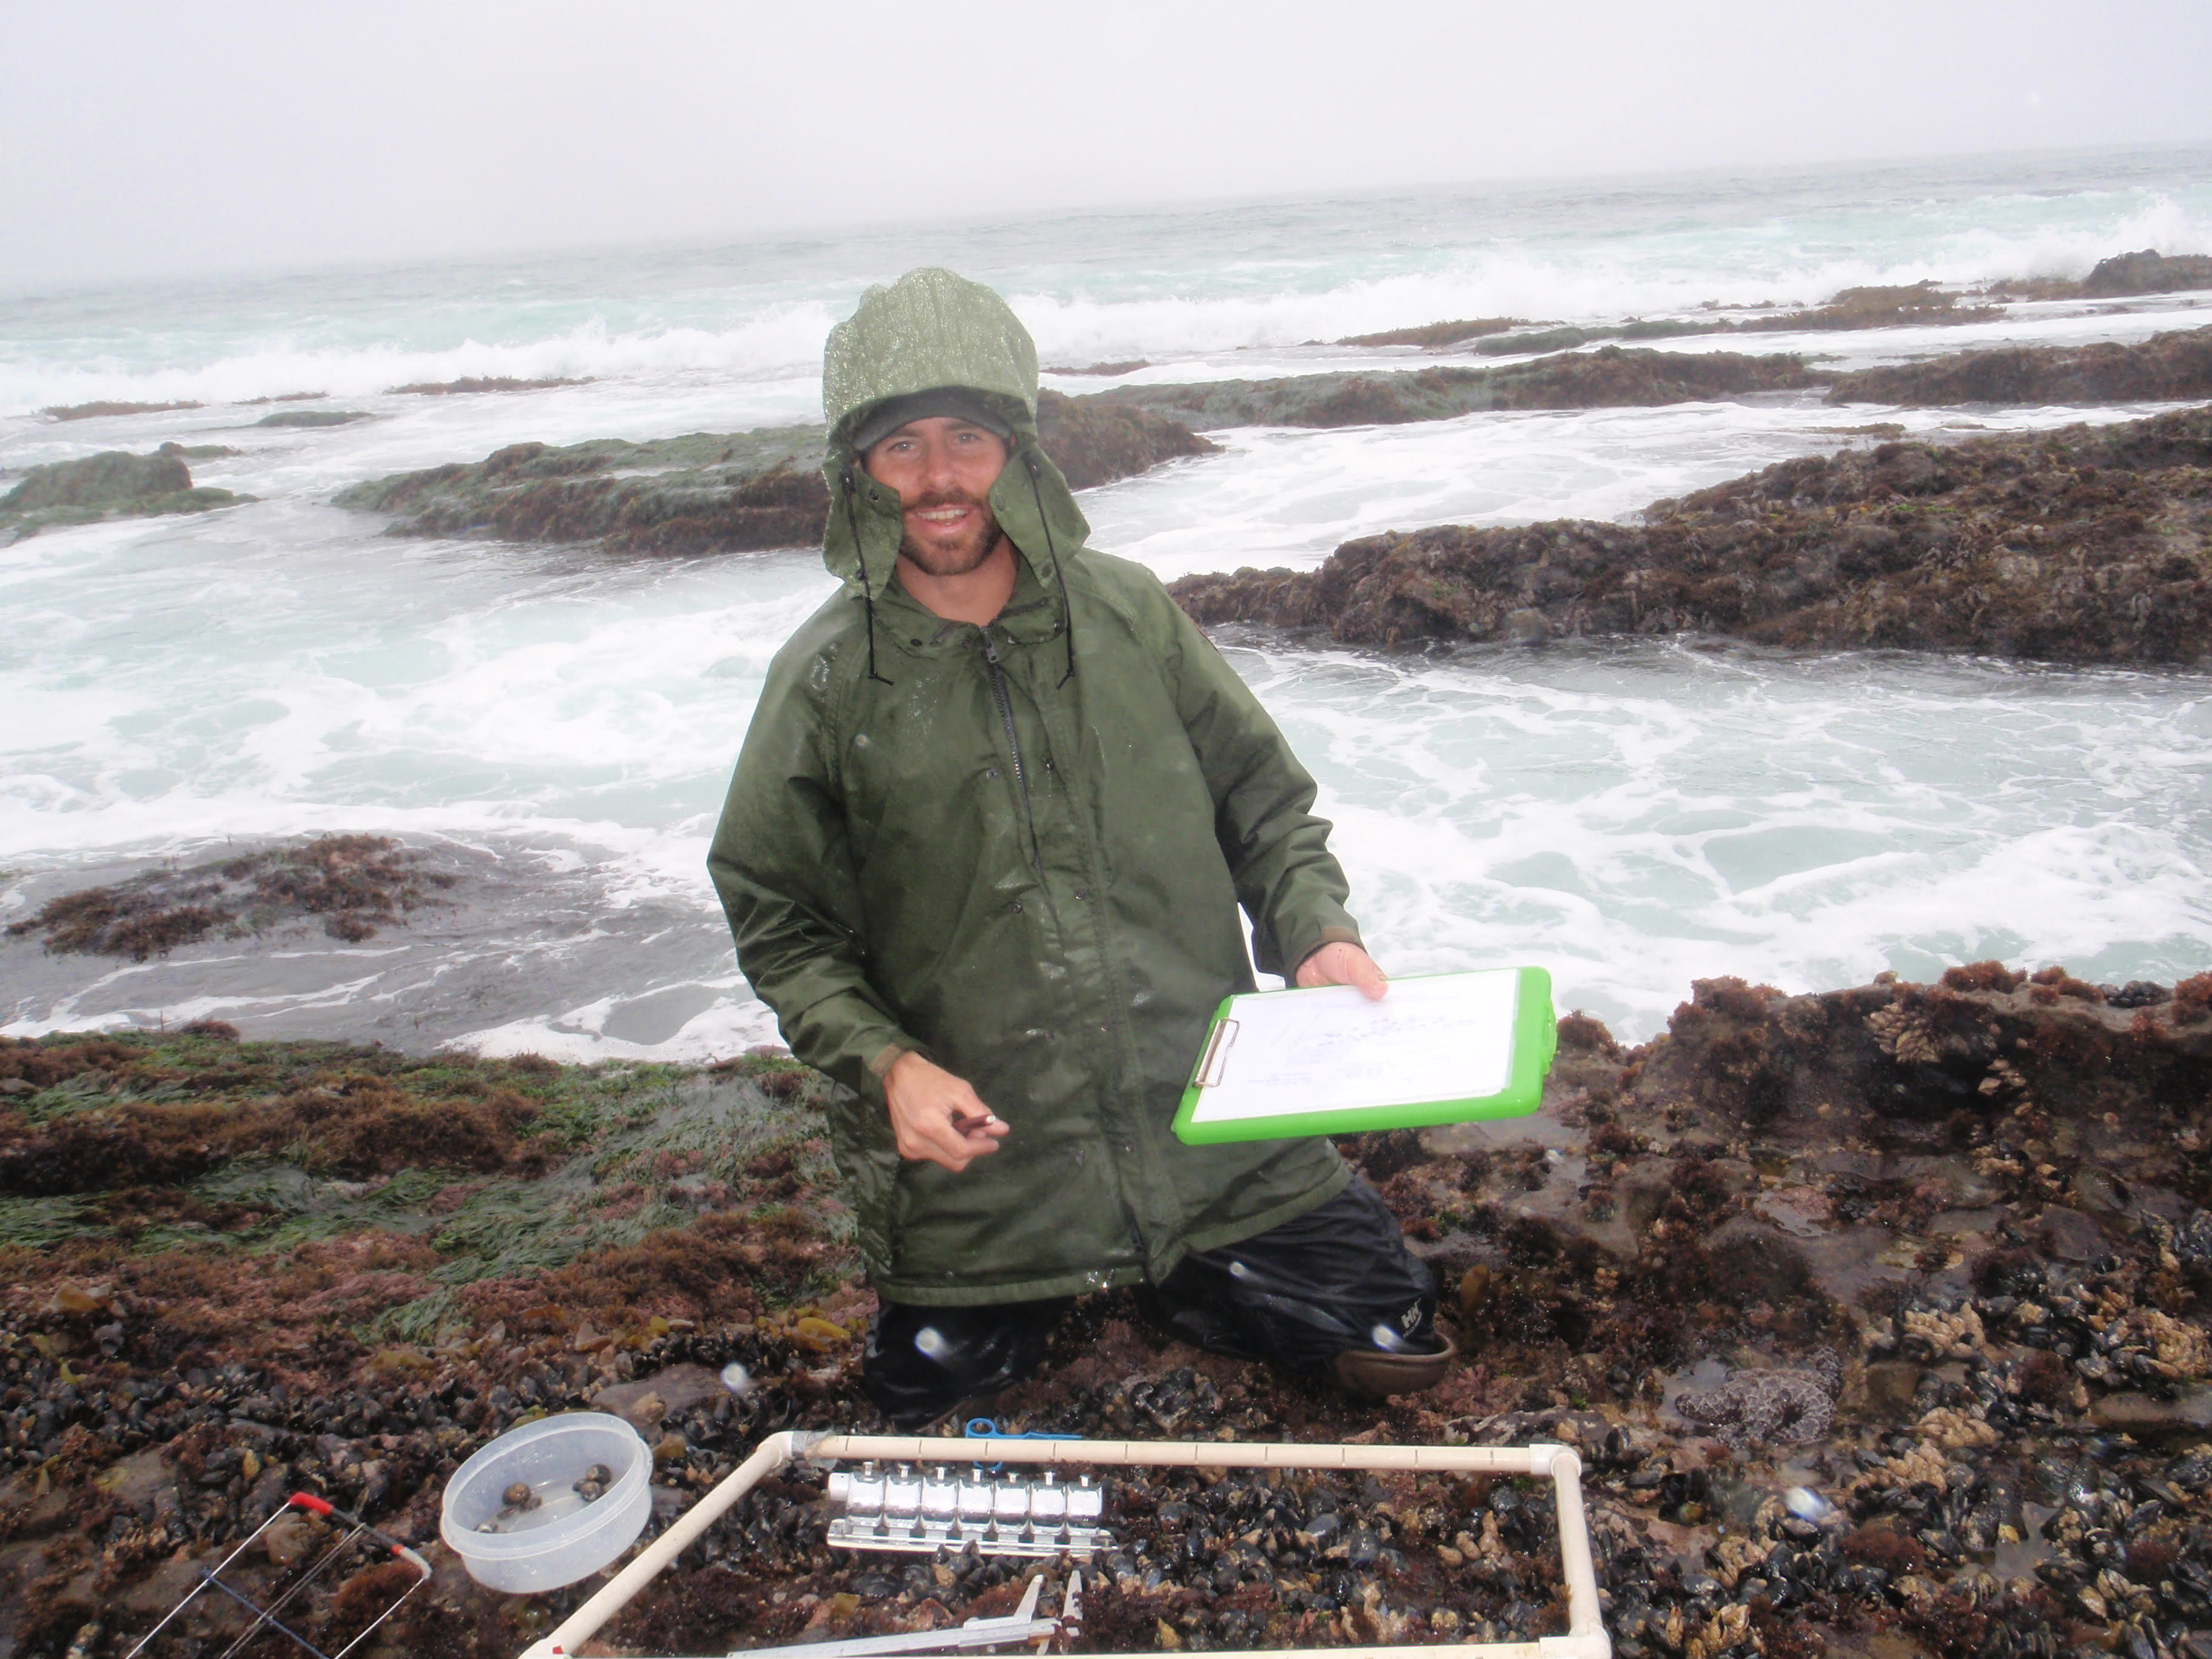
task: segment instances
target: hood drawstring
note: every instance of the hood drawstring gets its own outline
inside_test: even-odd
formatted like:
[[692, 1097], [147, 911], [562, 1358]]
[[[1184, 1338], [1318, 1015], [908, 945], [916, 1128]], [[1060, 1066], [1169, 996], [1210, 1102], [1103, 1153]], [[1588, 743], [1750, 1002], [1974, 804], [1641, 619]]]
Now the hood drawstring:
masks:
[[1059, 686], [1064, 687], [1076, 672], [1072, 608], [1048, 517], [1042, 500], [1039, 463], [1034, 452], [1024, 450], [1024, 457], [1052, 564], [1061, 599], [1067, 665]]
[[847, 517], [863, 586], [866, 622], [869, 679], [886, 685], [894, 684], [878, 672], [876, 647], [876, 622], [872, 589], [857, 520], [853, 469], [848, 463], [842, 470], [841, 481]]

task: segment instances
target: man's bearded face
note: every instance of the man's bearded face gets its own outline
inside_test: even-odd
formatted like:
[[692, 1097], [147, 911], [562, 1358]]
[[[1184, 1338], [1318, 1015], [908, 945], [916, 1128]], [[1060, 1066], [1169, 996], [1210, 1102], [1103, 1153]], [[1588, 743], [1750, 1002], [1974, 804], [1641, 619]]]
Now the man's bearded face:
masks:
[[897, 491], [902, 503], [902, 527], [900, 556], [932, 577], [957, 577], [975, 570], [986, 562], [1000, 539], [1000, 528], [988, 504], [989, 493], [1006, 462], [1008, 446], [989, 429], [953, 417], [932, 416], [908, 422], [870, 448], [863, 460], [869, 475]]

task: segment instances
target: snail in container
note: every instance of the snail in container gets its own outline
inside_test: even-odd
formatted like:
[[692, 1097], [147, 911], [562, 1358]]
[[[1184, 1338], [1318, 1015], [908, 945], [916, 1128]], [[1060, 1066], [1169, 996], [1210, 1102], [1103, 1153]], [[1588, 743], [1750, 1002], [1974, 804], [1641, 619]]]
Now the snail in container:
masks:
[[501, 1494], [504, 1507], [494, 1516], [478, 1524], [476, 1530], [481, 1533], [498, 1533], [506, 1530], [506, 1524], [540, 1505], [542, 1501], [527, 1482], [517, 1481], [508, 1486]]

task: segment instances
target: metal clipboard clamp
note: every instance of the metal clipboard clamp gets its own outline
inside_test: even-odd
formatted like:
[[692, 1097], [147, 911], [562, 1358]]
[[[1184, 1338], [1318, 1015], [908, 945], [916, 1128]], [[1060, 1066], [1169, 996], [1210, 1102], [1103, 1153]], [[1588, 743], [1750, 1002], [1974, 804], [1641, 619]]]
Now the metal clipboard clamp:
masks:
[[1224, 1018], [1215, 1022], [1192, 1079], [1192, 1086], [1198, 1088], [1218, 1086], [1224, 1077], [1228, 1050], [1234, 1046], [1240, 1027], [1238, 1020]]

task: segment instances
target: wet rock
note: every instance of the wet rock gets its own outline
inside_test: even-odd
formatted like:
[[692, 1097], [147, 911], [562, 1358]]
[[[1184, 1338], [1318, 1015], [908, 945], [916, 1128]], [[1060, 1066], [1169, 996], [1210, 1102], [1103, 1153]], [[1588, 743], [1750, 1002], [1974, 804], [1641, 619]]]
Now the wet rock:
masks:
[[2154, 1440], [2195, 1442], [2212, 1429], [2212, 1391], [2197, 1391], [2176, 1399], [2160, 1400], [2130, 1391], [2101, 1395], [2092, 1406], [2091, 1419], [2100, 1428]]
[[536, 391], [592, 384], [592, 377], [522, 379], [509, 377], [465, 377], [450, 381], [436, 383], [417, 382], [387, 388], [387, 395], [413, 394], [435, 396]]
[[1181, 422], [1150, 410], [1113, 405], [1092, 397], [1069, 398], [1048, 390], [1040, 392], [1038, 411], [1039, 442], [1073, 489], [1085, 489], [1138, 475], [1167, 461], [1214, 453], [1219, 447], [1193, 432]]
[[1342, 346], [1382, 347], [1398, 345], [1442, 348], [1504, 332], [1521, 325], [1519, 319], [1506, 318], [1453, 320], [1346, 337], [1334, 343]]
[[212, 936], [236, 938], [270, 932], [288, 922], [313, 917], [328, 936], [352, 943], [374, 938], [380, 927], [400, 924], [407, 912], [436, 902], [435, 894], [455, 884], [455, 877], [424, 866], [423, 857], [388, 837], [342, 834], [186, 867], [161, 866], [128, 880], [64, 895], [6, 930], [11, 937], [40, 933], [50, 951], [113, 955], [141, 962]]
[[167, 444], [158, 452], [143, 455], [118, 451], [29, 468], [12, 489], [0, 498], [0, 535], [12, 540], [34, 534], [42, 528], [97, 522], [106, 519], [202, 512], [246, 500], [224, 489], [193, 486], [181, 449]]
[[[1789, 647], [1897, 647], [2082, 662], [2197, 662], [2212, 632], [2212, 410], [2197, 409], [2118, 425], [1972, 440], [1948, 447], [1895, 442], [1790, 462], [1646, 510], [1641, 526], [1565, 521], [1509, 528], [1438, 528], [1346, 542], [1316, 572], [1255, 571], [1182, 578], [1170, 590], [1196, 621], [1322, 629], [1342, 643], [1381, 645], [1505, 640], [1524, 611], [1539, 612], [1555, 637], [1697, 632]], [[1905, 1082], [1923, 1094], [1945, 1086], [1940, 1064]]]
[[1438, 323], [1338, 340], [1340, 345], [1375, 346], [1410, 345], [1445, 351], [1474, 341], [1474, 351], [1486, 356], [1565, 351], [1598, 341], [1650, 339], [1722, 333], [1826, 331], [1990, 321], [2004, 313], [1986, 304], [1961, 303], [1972, 298], [1928, 280], [1911, 284], [1857, 287], [1841, 290], [1823, 304], [1740, 317], [1679, 317], [1632, 319], [1619, 326], [1549, 325], [1533, 328], [1516, 319], [1498, 319]]
[[204, 404], [195, 402], [146, 403], [140, 402], [94, 401], [75, 405], [45, 406], [38, 412], [52, 419], [61, 422], [161, 412], [185, 411], [204, 408]]
[[350, 424], [376, 417], [365, 411], [320, 410], [283, 410], [260, 417], [254, 424], [264, 428], [315, 429]]
[[599, 1389], [590, 1397], [592, 1408], [630, 1418], [634, 1421], [656, 1427], [667, 1416], [682, 1413], [703, 1402], [713, 1402], [727, 1389], [721, 1376], [709, 1366], [687, 1363], [664, 1368], [627, 1382], [608, 1384]]
[[[733, 434], [701, 434], [641, 443], [601, 439], [564, 447], [526, 442], [499, 450], [478, 464], [453, 464], [353, 485], [334, 498], [338, 506], [392, 515], [386, 533], [402, 536], [483, 538], [526, 543], [596, 543], [611, 553], [684, 555], [819, 545], [830, 498], [819, 472], [825, 434], [819, 426], [798, 426]], [[1075, 489], [1087, 488], [1133, 475], [1166, 460], [1210, 453], [1215, 447], [1170, 417], [1045, 390], [1039, 398], [1040, 442]]]
[[1524, 645], [1540, 643], [1551, 636], [1551, 627], [1543, 612], [1533, 608], [1522, 608], [1508, 612], [1504, 619], [1502, 635], [1508, 642]]
[[1826, 399], [1830, 404], [1872, 403], [1906, 407], [1943, 407], [1968, 404], [2062, 404], [2172, 400], [2212, 397], [2212, 327], [2159, 334], [2148, 342], [2124, 344], [2106, 342], [2078, 347], [2014, 347], [1962, 353], [1920, 362], [1881, 366], [1837, 376]]
[[1896, 1420], [1911, 1408], [1923, 1373], [1919, 1366], [1906, 1360], [1886, 1360], [1869, 1364], [1864, 1370], [1863, 1385], [1867, 1412], [1875, 1421], [1888, 1422]]
[[2199, 288], [2212, 288], [2212, 257], [2202, 255], [2166, 256], [2154, 249], [2143, 249], [2106, 258], [2097, 264], [2087, 276], [2079, 281], [2050, 278], [2008, 282], [1993, 285], [1992, 294], [2037, 299], [2096, 299], [2172, 292]]
[[1841, 290], [1823, 306], [1801, 311], [1781, 312], [1742, 321], [1736, 325], [1750, 331], [1844, 331], [1911, 325], [1945, 325], [1996, 320], [2004, 314], [1996, 307], [1960, 303], [1961, 295], [1943, 289], [1930, 279], [1911, 284], [1862, 286]]
[[1589, 354], [1561, 354], [1526, 364], [1486, 368], [1437, 366], [1417, 370], [1311, 374], [1265, 381], [1230, 380], [1193, 384], [1116, 387], [1079, 401], [1168, 416], [1196, 431], [1251, 425], [1326, 428], [1446, 419], [1481, 410], [1551, 409], [1652, 406], [1805, 387], [1814, 380], [1796, 356], [1669, 353], [1608, 346]]

